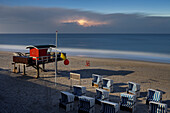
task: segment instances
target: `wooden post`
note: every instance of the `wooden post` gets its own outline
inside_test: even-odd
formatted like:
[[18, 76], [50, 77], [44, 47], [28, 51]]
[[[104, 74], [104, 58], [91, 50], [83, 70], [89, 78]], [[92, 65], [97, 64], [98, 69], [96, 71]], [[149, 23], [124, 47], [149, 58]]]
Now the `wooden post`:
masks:
[[[45, 71], [45, 61], [43, 56], [42, 59], [42, 68], [41, 72], [44, 71]], [[47, 59], [47, 63], [48, 61], [48, 57], [46, 57]]]
[[23, 75], [26, 75], [25, 70], [25, 64], [23, 64]]
[[16, 62], [14, 68], [15, 68], [14, 71], [16, 73], [18, 73], [17, 67]]
[[43, 63], [42, 66], [43, 71], [45, 71], [45, 63]]
[[36, 78], [39, 78], [39, 64], [36, 56]]
[[20, 74], [20, 63], [18, 66], [18, 71]]
[[13, 69], [13, 73], [16, 73], [16, 66], [14, 62], [13, 64], [14, 68]]

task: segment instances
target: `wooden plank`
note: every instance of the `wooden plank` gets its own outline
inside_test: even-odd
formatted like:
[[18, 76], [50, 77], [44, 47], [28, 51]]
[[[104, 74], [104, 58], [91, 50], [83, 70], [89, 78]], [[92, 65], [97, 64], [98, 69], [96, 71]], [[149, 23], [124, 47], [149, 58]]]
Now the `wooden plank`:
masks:
[[74, 73], [70, 72], [70, 79], [78, 80], [82, 79], [81, 78], [80, 74], [76, 73]]
[[70, 72], [70, 90], [72, 87], [72, 80], [78, 80], [80, 85], [81, 85], [81, 78], [80, 74], [76, 73], [74, 73]]
[[32, 58], [31, 57], [23, 56], [13, 56], [13, 62], [18, 63], [22, 63], [27, 64], [32, 63]]

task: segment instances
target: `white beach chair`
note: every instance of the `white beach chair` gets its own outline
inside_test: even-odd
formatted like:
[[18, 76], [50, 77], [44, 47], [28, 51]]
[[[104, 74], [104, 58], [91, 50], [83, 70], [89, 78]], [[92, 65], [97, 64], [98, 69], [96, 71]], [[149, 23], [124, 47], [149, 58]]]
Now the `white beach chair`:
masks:
[[74, 85], [73, 88], [73, 93], [77, 99], [78, 96], [80, 96], [86, 95], [86, 87], [78, 85]]
[[102, 76], [101, 75], [93, 74], [92, 73], [92, 78], [93, 78], [92, 82], [92, 86], [98, 87], [101, 88], [102, 86]]
[[113, 80], [105, 78], [103, 78], [102, 81], [102, 87], [105, 91], [106, 90], [110, 92], [113, 92]]
[[134, 113], [136, 109], [136, 96], [131, 94], [123, 93], [121, 93], [120, 102], [120, 109], [123, 110], [132, 111], [130, 112]]
[[94, 113], [95, 111], [95, 106], [94, 108], [95, 103], [95, 99], [90, 97], [84, 96], [79, 96], [79, 102], [78, 109], [78, 113], [83, 113], [81, 112], [86, 113]]
[[162, 100], [162, 93], [163, 92], [152, 89], [148, 89], [147, 97], [146, 102], [146, 104], [149, 104], [150, 101], [159, 102], [163, 101]]
[[156, 102], [150, 101], [149, 104], [149, 113], [167, 113], [167, 104]]
[[61, 98], [59, 104], [59, 106], [65, 109], [67, 111], [65, 112], [72, 111], [74, 108], [74, 95], [71, 93], [63, 91], [61, 91]]
[[101, 89], [96, 89], [96, 91], [95, 102], [99, 104], [101, 103], [101, 101], [105, 100], [109, 101], [109, 92], [105, 90]]
[[132, 94], [137, 96], [135, 97], [140, 97], [140, 84], [139, 84], [132, 82], [128, 82], [128, 88], [126, 90], [128, 94]]
[[118, 113], [119, 111], [119, 104], [117, 103], [115, 103], [107, 101], [101, 101], [102, 106], [101, 107], [101, 113]]

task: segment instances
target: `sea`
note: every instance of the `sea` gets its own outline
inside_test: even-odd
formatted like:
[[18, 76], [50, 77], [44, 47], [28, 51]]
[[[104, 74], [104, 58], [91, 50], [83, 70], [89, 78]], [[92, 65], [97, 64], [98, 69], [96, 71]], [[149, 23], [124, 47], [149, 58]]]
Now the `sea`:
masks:
[[[58, 51], [66, 52], [69, 56], [95, 57], [100, 58], [108, 58], [125, 59], [132, 60], [147, 61], [151, 62], [170, 63], [170, 34], [58, 34], [57, 37], [57, 47]], [[0, 34], [0, 51], [24, 52], [28, 52], [30, 51], [26, 49], [26, 46], [31, 45], [39, 45], [56, 44], [56, 34]]]

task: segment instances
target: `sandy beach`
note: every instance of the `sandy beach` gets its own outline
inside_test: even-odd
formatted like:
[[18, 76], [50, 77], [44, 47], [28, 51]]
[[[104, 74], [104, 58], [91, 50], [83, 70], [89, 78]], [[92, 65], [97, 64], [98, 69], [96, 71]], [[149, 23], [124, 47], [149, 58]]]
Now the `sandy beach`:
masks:
[[[40, 72], [40, 79], [35, 79], [36, 72], [34, 68], [29, 67], [25, 70], [27, 75], [23, 76], [21, 72], [17, 74], [11, 72], [12, 68], [12, 58], [13, 54], [10, 52], [0, 52], [0, 113], [53, 113], [64, 113], [65, 111], [61, 108], [59, 108], [60, 91], [67, 91], [71, 92], [70, 86], [69, 73], [72, 72], [80, 73], [82, 77], [82, 86], [86, 86], [87, 90], [87, 96], [95, 97], [95, 89], [97, 88], [91, 86], [92, 74], [98, 74], [110, 79], [114, 80], [114, 92], [110, 94], [110, 101], [119, 103], [120, 98], [120, 94], [126, 91], [128, 81], [139, 83], [141, 86], [141, 97], [137, 99], [137, 108], [136, 113], [148, 113], [148, 107], [146, 104], [145, 106], [147, 90], [148, 88], [155, 89], [159, 90], [163, 92], [162, 98], [162, 102], [168, 104], [168, 112], [170, 112], [170, 64], [159, 63], [149, 62], [135, 61], [116, 59], [93, 58], [68, 56], [70, 64], [66, 66], [63, 62], [58, 62], [58, 68], [57, 83], [55, 86], [55, 72], [54, 63], [47, 64], [45, 68], [46, 68], [47, 72]], [[102, 106], [96, 104], [95, 107], [96, 113], [100, 112], [100, 107]], [[77, 112], [78, 101], [75, 101], [75, 109], [71, 113]], [[90, 61], [90, 66], [85, 66], [87, 60]], [[78, 84], [79, 82], [74, 81], [73, 84]], [[120, 113], [129, 113], [124, 111], [120, 111]], [[21, 71], [22, 73], [22, 66]]]

